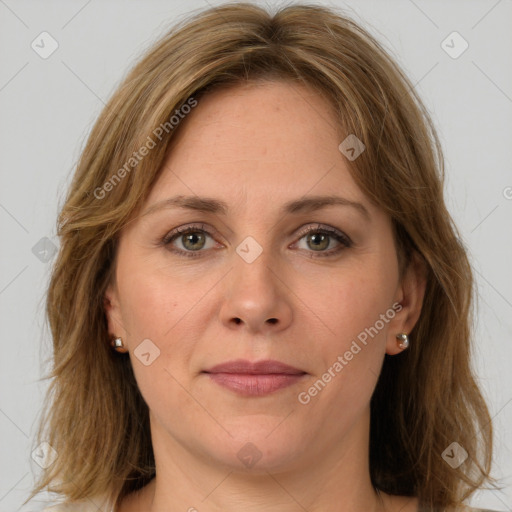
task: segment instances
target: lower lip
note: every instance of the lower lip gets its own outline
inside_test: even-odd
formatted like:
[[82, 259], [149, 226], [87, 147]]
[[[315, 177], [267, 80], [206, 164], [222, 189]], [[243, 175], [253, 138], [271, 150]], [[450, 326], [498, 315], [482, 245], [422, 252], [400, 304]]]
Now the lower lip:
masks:
[[208, 373], [208, 376], [215, 382], [220, 385], [245, 396], [260, 396], [268, 394], [295, 384], [303, 378], [305, 374], [244, 374], [222, 373]]

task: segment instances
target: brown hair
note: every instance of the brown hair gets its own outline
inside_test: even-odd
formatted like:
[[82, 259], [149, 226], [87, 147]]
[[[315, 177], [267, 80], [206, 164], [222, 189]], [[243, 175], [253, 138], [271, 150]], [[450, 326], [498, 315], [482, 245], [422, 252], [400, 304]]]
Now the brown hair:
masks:
[[[149, 482], [155, 471], [147, 407], [137, 387], [129, 359], [110, 349], [103, 303], [104, 292], [113, 275], [118, 236], [123, 226], [138, 212], [158, 176], [168, 145], [180, 125], [170, 127], [169, 119], [182, 106], [219, 87], [229, 87], [255, 80], [290, 80], [312, 87], [330, 102], [344, 134], [355, 134], [367, 148], [351, 165], [352, 176], [369, 198], [391, 216], [402, 270], [416, 253], [427, 267], [427, 284], [421, 315], [411, 334], [411, 348], [398, 357], [387, 356], [371, 402], [370, 449], [370, 474], [374, 487], [391, 494], [417, 496], [425, 507], [455, 507], [490, 478], [492, 443], [491, 419], [470, 367], [472, 324], [473, 279], [466, 252], [443, 200], [443, 156], [435, 129], [412, 84], [377, 41], [359, 25], [330, 8], [308, 5], [290, 5], [272, 14], [253, 4], [238, 3], [207, 9], [180, 23], [156, 44], [130, 72], [98, 118], [83, 151], [57, 225], [62, 247], [54, 264], [47, 297], [47, 315], [53, 339], [53, 369], [36, 443], [47, 440], [59, 456], [41, 475], [30, 497], [47, 487], [72, 501], [104, 493], [121, 498]], [[455, 440], [469, 453], [466, 462], [453, 470], [440, 455]], [[142, 159], [132, 162], [135, 153], [152, 139], [155, 144]]]

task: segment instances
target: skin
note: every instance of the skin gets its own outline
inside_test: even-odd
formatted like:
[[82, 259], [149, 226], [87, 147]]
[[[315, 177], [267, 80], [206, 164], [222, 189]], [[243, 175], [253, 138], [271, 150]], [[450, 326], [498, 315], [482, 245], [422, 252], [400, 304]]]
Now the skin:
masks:
[[[370, 482], [368, 462], [370, 400], [385, 354], [399, 354], [396, 333], [410, 332], [419, 317], [425, 286], [420, 264], [412, 264], [400, 279], [390, 217], [370, 202], [350, 176], [347, 160], [337, 147], [343, 139], [329, 105], [316, 91], [288, 82], [267, 82], [210, 93], [185, 119], [164, 162], [163, 169], [140, 214], [121, 233], [114, 282], [107, 288], [105, 305], [110, 334], [123, 337], [141, 393], [149, 407], [157, 476], [143, 489], [126, 497], [120, 504], [120, 512], [216, 511], [345, 512], [381, 510], [416, 511], [417, 499], [376, 494]], [[299, 383], [265, 396], [243, 397], [215, 383], [202, 371], [216, 364], [239, 358], [251, 360], [276, 359], [307, 372]], [[396, 302], [403, 307], [307, 405], [298, 402], [298, 393], [308, 390], [349, 347], [358, 334], [374, 324]], [[363, 204], [369, 214], [369, 221], [354, 207], [333, 205], [314, 211], [284, 215], [279, 212], [285, 202], [313, 195], [337, 195]], [[227, 215], [168, 207], [145, 215], [148, 207], [177, 194], [217, 198], [229, 204]], [[339, 230], [353, 241], [349, 248], [330, 235], [319, 249], [301, 228], [317, 229], [319, 224]], [[186, 243], [186, 236], [179, 235], [169, 246], [160, 241], [176, 227], [205, 223], [205, 238]], [[235, 250], [250, 235], [264, 250], [251, 264], [244, 260]], [[147, 338], [161, 351], [158, 357], [146, 367], [133, 352]], [[243, 464], [236, 454], [249, 441], [262, 456], [251, 468]], [[196, 253], [199, 257], [190, 258], [170, 251], [170, 247]]]

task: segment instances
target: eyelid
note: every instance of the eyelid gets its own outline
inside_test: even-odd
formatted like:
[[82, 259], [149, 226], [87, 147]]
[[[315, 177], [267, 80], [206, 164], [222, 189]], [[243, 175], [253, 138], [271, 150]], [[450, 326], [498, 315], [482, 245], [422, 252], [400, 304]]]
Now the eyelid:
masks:
[[345, 244], [349, 247], [353, 245], [353, 243], [349, 236], [343, 232], [331, 226], [322, 224], [320, 223], [316, 223], [316, 226], [309, 225], [304, 229], [299, 231], [296, 236], [300, 239], [311, 232], [323, 232], [333, 236], [341, 238]]
[[215, 235], [219, 236], [217, 231], [209, 225], [204, 223], [193, 223], [175, 228], [168, 232], [162, 239], [162, 243], [166, 244], [170, 243], [173, 238], [177, 238], [179, 235], [184, 234], [191, 231], [198, 231], [203, 232], [211, 236]]
[[[323, 233], [335, 238], [345, 249], [351, 247], [353, 244], [352, 240], [344, 233], [338, 229], [328, 225], [324, 225], [316, 222], [314, 226], [310, 223], [303, 228], [299, 228], [295, 235], [296, 239], [291, 245], [297, 244], [302, 238], [310, 233]], [[205, 223], [192, 223], [186, 225], [177, 227], [166, 234], [160, 242], [161, 245], [170, 246], [174, 240], [180, 236], [189, 232], [201, 232], [212, 238], [216, 236], [221, 237], [217, 230]], [[306, 251], [312, 253], [312, 257], [325, 257], [337, 255], [343, 249], [343, 248], [332, 249], [325, 251]], [[172, 252], [189, 257], [197, 257], [206, 251], [201, 250], [195, 251], [186, 251], [176, 248], [170, 248]], [[313, 256], [316, 252], [317, 256]]]

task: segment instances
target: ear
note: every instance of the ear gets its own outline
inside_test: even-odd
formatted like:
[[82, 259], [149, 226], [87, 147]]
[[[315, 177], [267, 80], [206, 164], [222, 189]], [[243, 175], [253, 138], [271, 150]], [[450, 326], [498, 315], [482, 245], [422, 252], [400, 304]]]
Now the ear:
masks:
[[122, 317], [117, 288], [116, 288], [115, 284], [110, 283], [107, 288], [104, 295], [103, 302], [104, 309], [107, 320], [109, 337], [120, 337], [126, 340], [126, 332], [121, 319]]
[[[409, 334], [416, 324], [420, 316], [426, 287], [427, 277], [427, 269], [424, 259], [414, 250], [408, 266], [405, 271], [395, 297], [395, 303], [400, 304], [401, 310], [397, 306], [395, 316], [389, 327], [388, 338], [386, 342], [386, 353], [390, 355], [395, 355], [399, 353], [403, 350], [398, 345], [397, 334], [404, 333]], [[414, 339], [410, 341], [414, 344]]]

